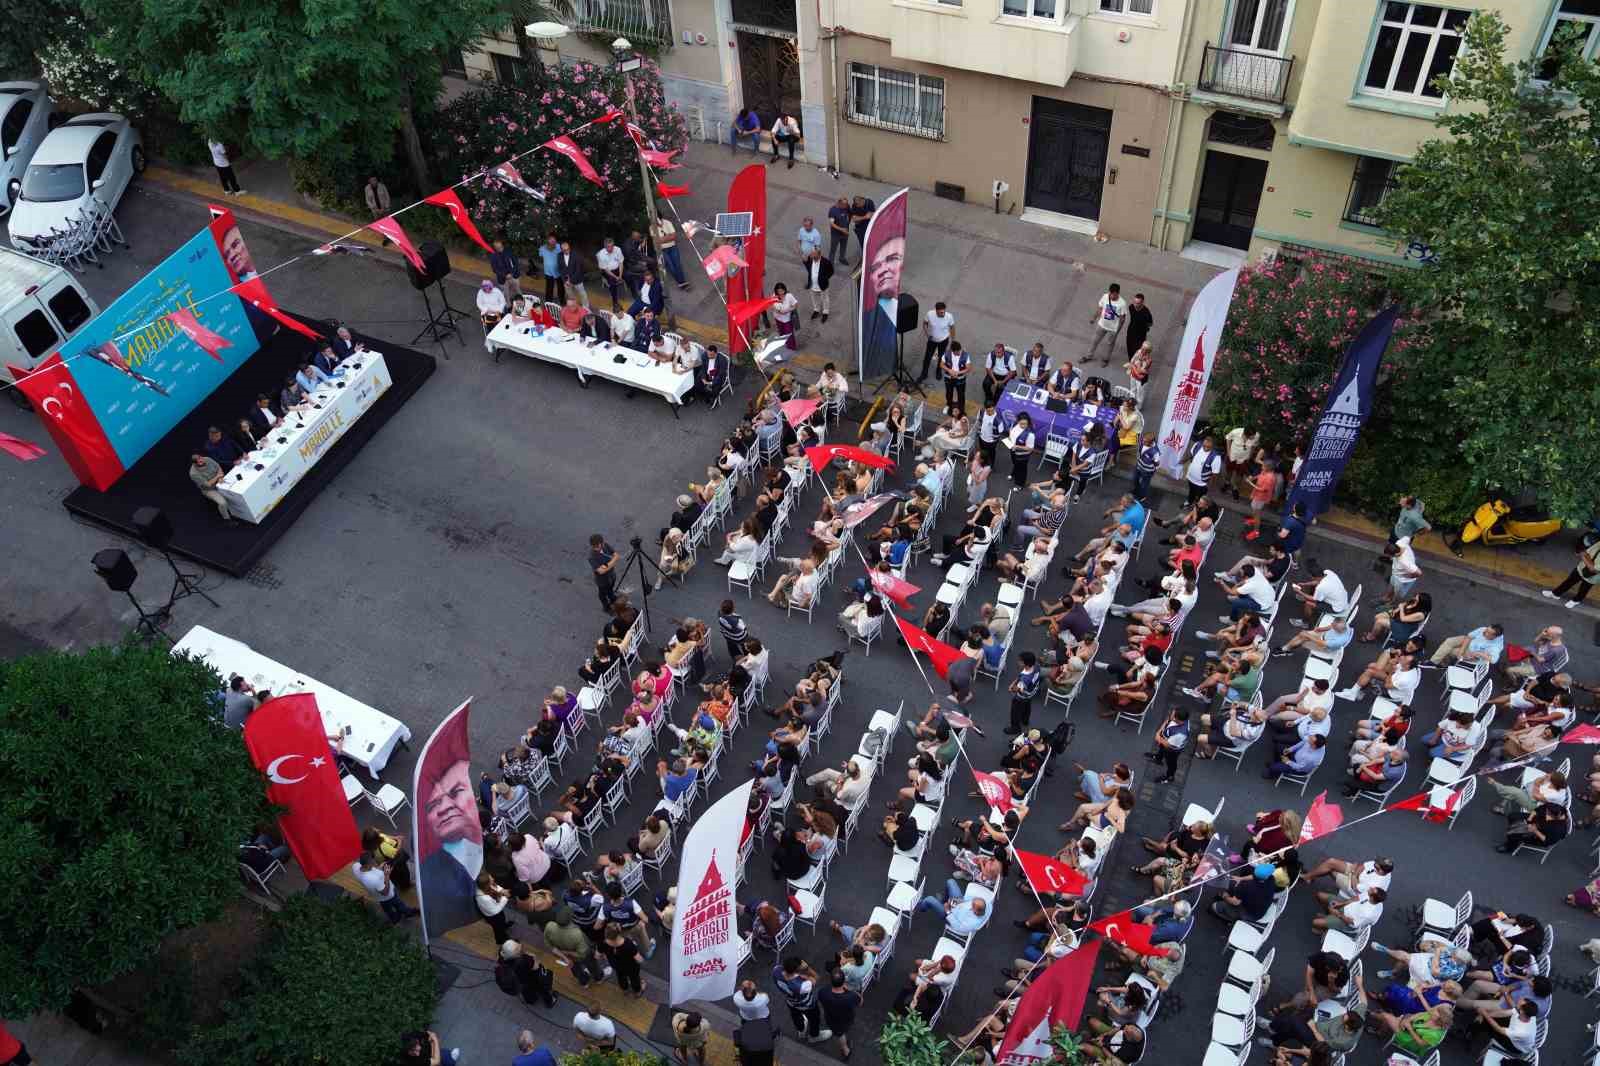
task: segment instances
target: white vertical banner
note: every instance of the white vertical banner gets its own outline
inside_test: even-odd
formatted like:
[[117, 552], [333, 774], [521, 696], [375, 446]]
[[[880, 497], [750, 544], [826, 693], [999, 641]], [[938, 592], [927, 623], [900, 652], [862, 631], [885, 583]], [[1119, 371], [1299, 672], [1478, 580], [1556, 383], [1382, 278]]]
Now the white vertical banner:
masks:
[[704, 812], [689, 830], [681, 851], [676, 914], [672, 932], [670, 963], [670, 1004], [675, 1005], [691, 1000], [711, 1001], [731, 997], [736, 990], [739, 946], [735, 894], [739, 876], [739, 852], [753, 780], [727, 793]]
[[1189, 312], [1162, 419], [1158, 440], [1161, 451], [1161, 469], [1174, 478], [1182, 476], [1182, 463], [1212, 370], [1240, 271], [1235, 267], [1216, 276], [1202, 288]]

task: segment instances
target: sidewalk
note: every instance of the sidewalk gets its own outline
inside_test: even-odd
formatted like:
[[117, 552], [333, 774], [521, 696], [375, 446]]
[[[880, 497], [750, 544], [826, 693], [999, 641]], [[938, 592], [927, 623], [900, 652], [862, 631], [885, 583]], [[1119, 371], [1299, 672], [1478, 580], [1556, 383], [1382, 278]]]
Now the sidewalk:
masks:
[[[1116, 279], [1126, 295], [1144, 291], [1157, 320], [1150, 336], [1158, 357], [1146, 395], [1156, 399], [1166, 394], [1186, 314], [1198, 290], [1217, 270], [1137, 243], [1091, 240], [912, 190], [908, 207], [910, 256], [903, 274], [904, 286], [928, 308], [941, 298], [958, 317], [957, 336], [978, 356], [998, 340], [1023, 349], [1039, 339], [1051, 353], [1078, 354], [1087, 346], [1095, 304], [1106, 283]], [[321, 240], [349, 233], [363, 222], [308, 207], [294, 190], [286, 163], [250, 159], [239, 167], [245, 196], [221, 197], [211, 168], [150, 165], [143, 180], [181, 194], [233, 205], [240, 217]], [[826, 208], [839, 196], [866, 195], [879, 202], [895, 187], [801, 165], [792, 168], [767, 165], [769, 199], [768, 284], [789, 279], [798, 290], [800, 273], [794, 233], [807, 215], [826, 225]], [[1499, 549], [1470, 544], [1459, 559], [1434, 534], [1416, 546], [1423, 568], [1481, 583], [1509, 594], [1529, 596], [1558, 583], [1571, 566], [1573, 535], [1567, 532], [1544, 544]], [[725, 190], [736, 172], [771, 158], [719, 145], [691, 142], [673, 179], [692, 188], [690, 195], [671, 201], [682, 218], [708, 221], [725, 206]], [[835, 276], [829, 322], [812, 321], [803, 299], [798, 340], [802, 349], [784, 364], [808, 380], [829, 360], [846, 369], [853, 365], [853, 286], [843, 268]], [[724, 309], [710, 282], [697, 279], [691, 256], [684, 256], [693, 289], [668, 291], [681, 330], [705, 343], [727, 344]], [[1348, 544], [1382, 547], [1388, 530], [1356, 513], [1337, 509], [1321, 517], [1314, 532]], [[453, 281], [473, 287], [490, 273], [485, 257], [452, 249]], [[380, 250], [375, 258], [399, 267], [401, 255], [364, 230], [349, 238]], [[921, 333], [907, 336], [906, 361], [913, 373], [921, 368]], [[931, 378], [927, 384], [931, 405], [941, 406], [944, 392]], [[982, 390], [968, 387], [968, 410], [975, 414]], [[1146, 419], [1160, 419], [1155, 399], [1147, 401]], [[1108, 376], [1120, 381], [1120, 367], [1114, 364]]]

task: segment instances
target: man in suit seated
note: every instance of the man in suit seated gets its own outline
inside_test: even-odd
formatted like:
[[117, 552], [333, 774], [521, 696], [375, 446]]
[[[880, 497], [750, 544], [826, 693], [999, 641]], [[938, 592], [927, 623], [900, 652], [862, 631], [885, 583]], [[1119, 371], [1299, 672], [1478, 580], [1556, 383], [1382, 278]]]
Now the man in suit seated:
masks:
[[342, 325], [337, 328], [335, 337], [331, 343], [337, 361], [342, 361], [354, 353], [357, 346], [348, 327]]
[[255, 405], [250, 409], [248, 416], [250, 423], [258, 438], [263, 436], [279, 423], [280, 417], [272, 408], [270, 398], [264, 393], [257, 396]]
[[419, 875], [425, 906], [426, 928], [431, 939], [447, 931], [480, 920], [475, 900], [476, 879], [483, 866], [482, 828], [476, 805], [468, 754], [460, 731], [445, 730], [434, 740], [420, 786], [420, 803], [426, 827], [421, 846], [433, 848], [420, 856]]
[[641, 309], [633, 331], [632, 342], [629, 346], [640, 352], [650, 352], [651, 345], [662, 338], [662, 328], [652, 307], [646, 306]]
[[663, 286], [654, 271], [646, 270], [639, 288], [639, 296], [629, 308], [629, 313], [638, 317], [646, 307], [659, 316], [663, 311], [665, 298]]
[[712, 402], [721, 391], [728, 379], [730, 368], [728, 357], [720, 351], [716, 345], [709, 345], [703, 363], [695, 372], [696, 382], [695, 389], [688, 395]]
[[332, 343], [324, 341], [313, 356], [312, 361], [314, 366], [324, 374], [332, 377], [340, 360]]

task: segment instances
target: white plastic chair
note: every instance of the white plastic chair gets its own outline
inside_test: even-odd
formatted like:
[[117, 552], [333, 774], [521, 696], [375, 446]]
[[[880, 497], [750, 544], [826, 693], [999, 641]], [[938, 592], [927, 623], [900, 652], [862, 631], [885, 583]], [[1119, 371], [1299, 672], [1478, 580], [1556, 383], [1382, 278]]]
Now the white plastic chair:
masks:
[[365, 789], [367, 802], [387, 818], [393, 827], [397, 826], [395, 815], [410, 805], [410, 801], [402, 790], [392, 784], [383, 783], [376, 793]]

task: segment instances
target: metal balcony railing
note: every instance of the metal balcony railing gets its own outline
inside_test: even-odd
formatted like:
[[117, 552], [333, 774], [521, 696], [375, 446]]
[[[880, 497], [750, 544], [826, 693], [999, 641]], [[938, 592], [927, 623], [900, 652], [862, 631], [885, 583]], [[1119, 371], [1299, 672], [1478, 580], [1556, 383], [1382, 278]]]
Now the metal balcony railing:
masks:
[[1204, 49], [1203, 62], [1197, 86], [1201, 91], [1277, 105], [1285, 104], [1294, 58], [1286, 58], [1247, 51], [1220, 47], [1207, 42]]
[[575, 27], [578, 31], [623, 36], [633, 41], [670, 44], [674, 39], [669, 0], [573, 0]]

